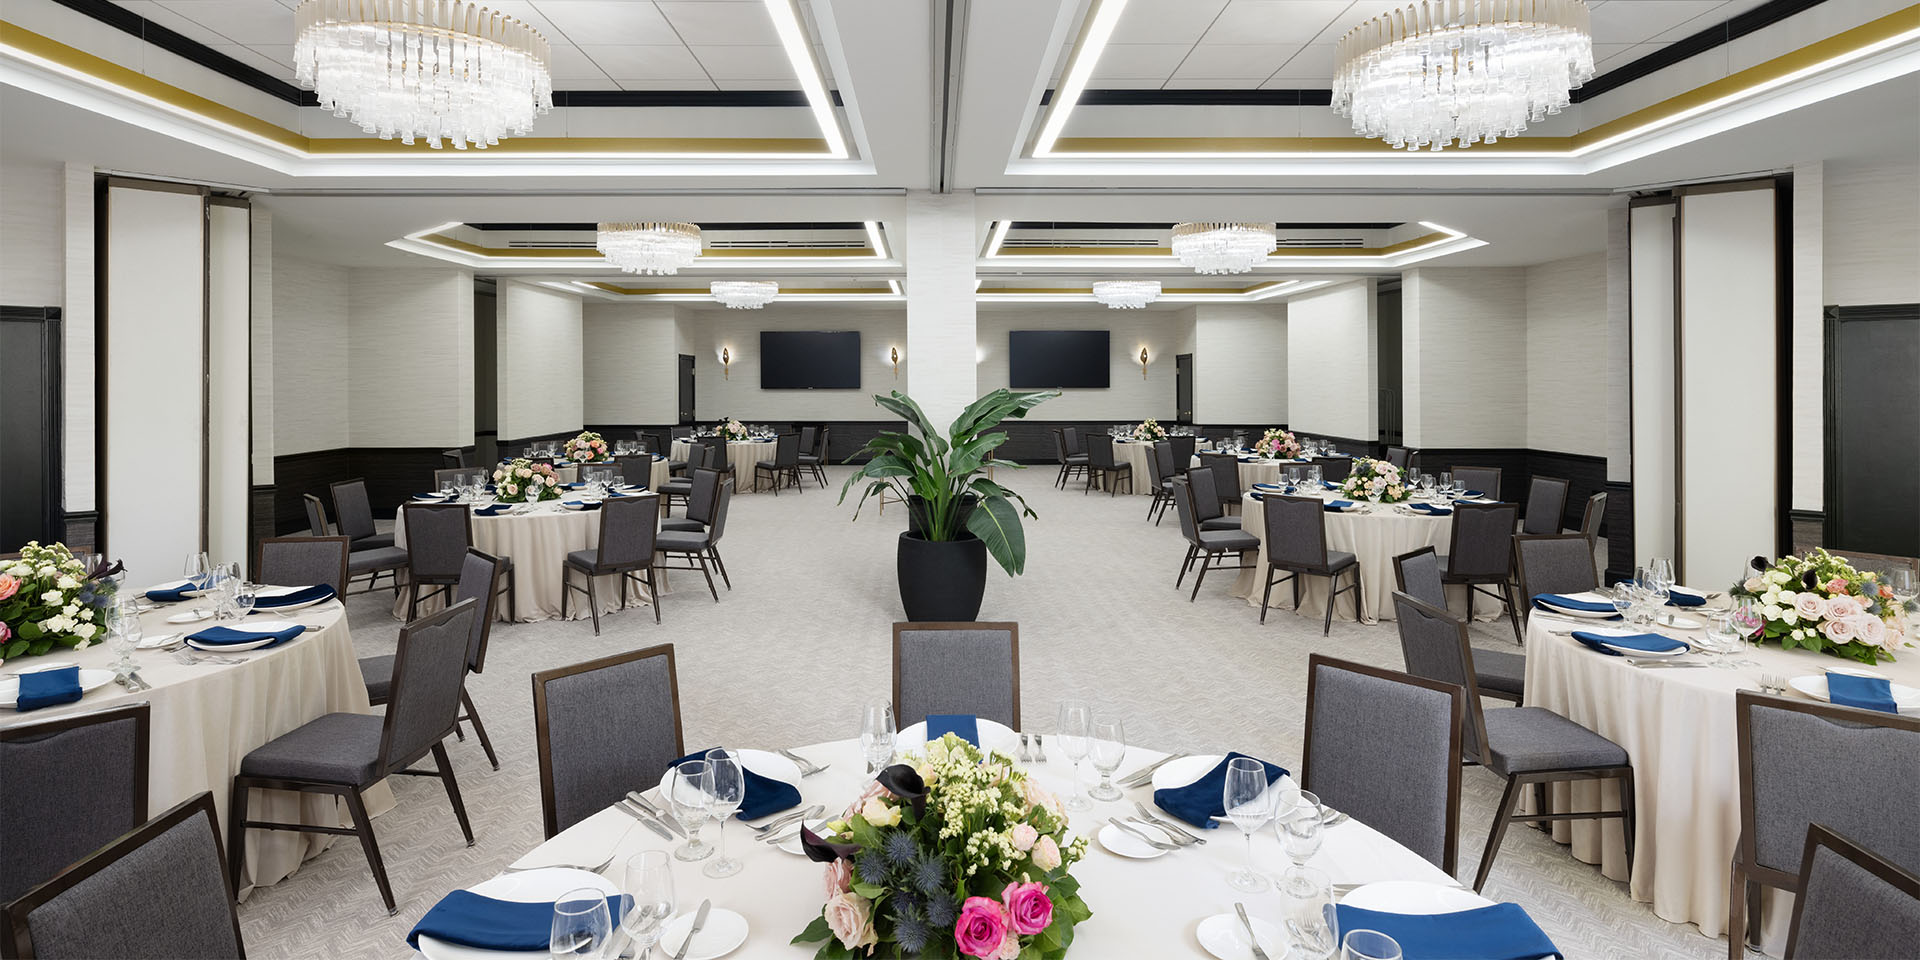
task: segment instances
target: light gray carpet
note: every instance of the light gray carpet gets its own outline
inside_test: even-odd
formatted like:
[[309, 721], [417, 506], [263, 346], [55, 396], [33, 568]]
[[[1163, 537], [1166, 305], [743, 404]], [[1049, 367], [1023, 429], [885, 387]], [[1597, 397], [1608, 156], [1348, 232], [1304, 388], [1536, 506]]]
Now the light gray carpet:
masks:
[[[529, 674], [536, 671], [661, 642], [675, 643], [687, 742], [769, 748], [853, 736], [859, 703], [890, 691], [890, 624], [901, 617], [894, 577], [894, 542], [905, 522], [898, 505], [851, 520], [852, 506], [835, 506], [841, 467], [832, 490], [736, 497], [723, 547], [735, 587], [714, 603], [697, 573], [676, 572], [661, 626], [641, 607], [607, 618], [597, 638], [586, 621], [501, 625], [494, 632], [485, 672], [468, 683], [504, 764], [493, 772], [473, 737], [450, 747], [478, 842], [466, 848], [437, 780], [397, 777], [397, 808], [375, 822], [401, 910], [387, 918], [357, 843], [339, 842], [287, 881], [256, 892], [240, 910], [249, 952], [257, 957], [346, 958], [405, 956], [404, 933], [442, 894], [489, 877], [541, 840]], [[1393, 627], [1339, 623], [1322, 639], [1319, 621], [1278, 610], [1261, 626], [1255, 609], [1228, 595], [1232, 572], [1211, 576], [1194, 603], [1172, 585], [1184, 548], [1173, 516], [1156, 528], [1143, 520], [1148, 498], [1054, 491], [1050, 467], [1000, 477], [1024, 492], [1041, 518], [1028, 523], [1027, 575], [1013, 580], [992, 568], [982, 618], [1021, 624], [1024, 726], [1051, 731], [1056, 700], [1069, 695], [1126, 706], [1130, 739], [1167, 750], [1259, 752], [1290, 767], [1299, 764], [1307, 656], [1317, 651], [1398, 669], [1402, 663]], [[1524, 905], [1570, 957], [1708, 958], [1727, 949], [1689, 925], [1667, 923], [1535, 829], [1511, 829], [1485, 893]], [[1466, 772], [1459, 875], [1472, 878], [1502, 781], [1477, 767]], [[351, 599], [351, 625], [361, 655], [391, 653], [397, 628], [385, 593]], [[1477, 644], [1513, 650], [1512, 630], [1504, 623], [1475, 625]], [[819, 683], [825, 668], [842, 680]]]

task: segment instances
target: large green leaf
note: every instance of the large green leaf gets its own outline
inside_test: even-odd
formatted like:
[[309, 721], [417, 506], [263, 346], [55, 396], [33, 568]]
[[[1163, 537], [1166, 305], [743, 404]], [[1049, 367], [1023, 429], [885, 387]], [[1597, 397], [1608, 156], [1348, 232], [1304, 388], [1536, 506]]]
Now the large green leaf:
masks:
[[975, 536], [984, 541], [990, 553], [1011, 577], [1023, 573], [1026, 552], [1023, 529], [1018, 511], [1005, 498], [983, 498], [968, 515], [967, 527]]
[[919, 405], [909, 397], [896, 390], [884, 397], [878, 395], [874, 397], [876, 404], [895, 413], [908, 421], [911, 428], [917, 429], [929, 442], [935, 456], [945, 455], [948, 441], [936, 429]]
[[962, 411], [950, 428], [952, 436], [958, 440], [995, 425], [1008, 418], [1024, 418], [1028, 410], [1047, 400], [1061, 395], [1059, 391], [1038, 391], [1015, 393], [1001, 387], [981, 397]]
[[1037, 514], [1028, 507], [1023, 497], [1013, 490], [985, 477], [976, 477], [970, 485], [970, 489], [984, 499], [991, 498], [1001, 498], [1010, 501], [1018, 501], [1025, 516], [1037, 518]]
[[948, 461], [948, 471], [955, 476], [963, 476], [979, 469], [992, 451], [1009, 438], [1005, 432], [993, 432], [980, 435], [963, 441], [956, 437], [954, 446]]

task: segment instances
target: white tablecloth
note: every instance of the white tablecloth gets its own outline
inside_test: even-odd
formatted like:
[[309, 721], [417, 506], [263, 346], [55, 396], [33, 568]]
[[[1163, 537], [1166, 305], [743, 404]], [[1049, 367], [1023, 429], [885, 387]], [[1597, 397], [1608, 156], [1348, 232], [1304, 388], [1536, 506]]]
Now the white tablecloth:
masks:
[[[1735, 692], [1740, 689], [1756, 690], [1763, 672], [1791, 677], [1823, 673], [1826, 667], [1858, 664], [1816, 653], [1768, 645], [1749, 648], [1745, 656], [1761, 666], [1741, 668], [1641, 668], [1591, 650], [1571, 637], [1568, 622], [1540, 615], [1527, 625], [1527, 705], [1548, 708], [1612, 740], [1628, 752], [1634, 768], [1636, 791], [1635, 855], [1629, 893], [1667, 921], [1695, 923], [1706, 936], [1725, 935], [1731, 862], [1740, 828]], [[1597, 864], [1611, 880], [1627, 879], [1624, 843], [1617, 821], [1575, 821], [1556, 824], [1555, 834], [1580, 861]], [[1775, 891], [1763, 899], [1763, 949], [1774, 956], [1782, 953], [1791, 917], [1791, 896]], [[1616, 809], [1618, 782], [1608, 781], [1602, 798], [1593, 784], [1556, 788], [1555, 809]], [[1880, 664], [1874, 669], [1899, 683], [1920, 687], [1920, 656], [1908, 648], [1897, 662]], [[1699, 631], [1659, 630], [1689, 640]], [[1682, 615], [1705, 621], [1703, 613], [1683, 611]]]
[[[1392, 562], [1396, 556], [1431, 545], [1444, 554], [1449, 544], [1451, 518], [1402, 513], [1390, 505], [1372, 504], [1365, 508], [1371, 512], [1325, 513], [1328, 549], [1355, 553], [1360, 567], [1365, 606], [1360, 621], [1370, 623], [1393, 618], [1391, 595], [1396, 588]], [[1263, 540], [1254, 569], [1242, 571], [1233, 591], [1256, 607], [1262, 602], [1267, 564], [1263, 503], [1248, 493], [1241, 500], [1242, 529]], [[1303, 577], [1301, 614], [1323, 617], [1329, 588], [1328, 577]], [[1354, 595], [1350, 590], [1342, 594], [1334, 609], [1335, 619], [1355, 620]], [[1467, 608], [1467, 587], [1448, 586], [1448, 607], [1464, 615]], [[1284, 582], [1275, 586], [1272, 606], [1282, 609], [1292, 606], [1292, 583]], [[1484, 596], [1476, 601], [1477, 612], [1483, 615], [1498, 604]], [[1339, 499], [1337, 493], [1325, 492], [1321, 499]], [[1345, 586], [1349, 578], [1343, 573], [1340, 585]]]
[[[472, 519], [473, 546], [486, 554], [514, 558], [513, 582], [516, 593], [517, 618], [521, 622], [560, 619], [563, 589], [562, 570], [567, 553], [597, 547], [601, 513], [597, 510], [567, 510], [557, 500], [515, 507], [529, 512], [504, 513], [496, 516], [475, 515]], [[620, 608], [619, 577], [610, 575], [596, 578], [602, 615]], [[590, 614], [585, 593], [575, 592], [567, 606], [569, 619], [587, 618]], [[394, 617], [405, 620], [408, 610], [404, 570], [401, 576], [403, 587], [394, 603]], [[393, 531], [396, 545], [405, 547], [405, 510], [398, 511]], [[639, 586], [629, 586], [629, 603], [643, 606], [648, 600]], [[437, 597], [421, 603], [419, 611], [422, 615], [442, 608], [445, 604]], [[496, 604], [498, 618], [508, 619], [509, 607], [504, 596]], [[584, 579], [575, 573], [574, 584], [584, 587]]]
[[[1243, 493], [1252, 489], [1254, 483], [1276, 484], [1280, 482], [1285, 468], [1292, 466], [1306, 466], [1308, 461], [1301, 460], [1285, 460], [1255, 459], [1250, 462], [1246, 460], [1239, 460], [1238, 465], [1240, 487]], [[1201, 467], [1203, 463], [1197, 454], [1191, 460], [1190, 468]]]
[[[322, 626], [275, 648], [239, 654], [246, 662], [230, 665], [177, 663], [172, 652], [136, 651], [139, 676], [154, 689], [131, 694], [114, 683], [89, 692], [77, 703], [22, 713], [0, 709], [0, 727], [8, 727], [145, 700], [151, 704], [148, 815], [157, 814], [203, 791], [211, 791], [219, 817], [224, 845], [232, 780], [247, 753], [325, 713], [372, 713], [340, 602], [336, 601], [286, 614], [290, 620]], [[249, 832], [240, 885], [243, 896], [254, 887], [278, 883], [338, 838], [320, 834], [257, 830]], [[332, 796], [256, 790], [248, 805], [252, 819], [346, 825], [345, 811]], [[117, 656], [104, 643], [79, 652], [63, 651], [46, 655], [45, 661], [75, 662], [82, 667], [108, 669]], [[186, 626], [164, 623], [167, 616], [186, 609], [182, 603], [143, 616], [145, 637], [204, 629], [212, 620]], [[384, 782], [366, 792], [369, 809], [376, 816], [391, 808], [393, 797]], [[31, 667], [31, 660], [19, 660], [10, 666]]]
[[[727, 448], [729, 462], [732, 468], [736, 494], [754, 492], [754, 469], [757, 461], [774, 461], [777, 445], [774, 440], [762, 441], [728, 441]], [[693, 440], [673, 440], [670, 459], [674, 461], [686, 461], [694, 445]]]
[[[1195, 926], [1211, 914], [1232, 913], [1234, 902], [1243, 900], [1255, 917], [1277, 921], [1281, 900], [1275, 893], [1244, 895], [1227, 886], [1227, 875], [1246, 864], [1247, 845], [1235, 827], [1206, 831], [1210, 844], [1186, 848], [1152, 860], [1128, 860], [1108, 852], [1091, 838], [1086, 858], [1072, 869], [1093, 917], [1076, 927], [1072, 956], [1095, 958], [1167, 958], [1208, 956], [1195, 939]], [[819, 914], [822, 903], [821, 865], [750, 839], [749, 831], [734, 821], [726, 827], [728, 851], [744, 861], [742, 873], [718, 881], [703, 876], [700, 864], [672, 862], [679, 910], [695, 908], [703, 898], [745, 916], [750, 926], [748, 940], [733, 956], [811, 958], [819, 944], [791, 945], [789, 941]], [[1330, 830], [1311, 865], [1327, 872], [1335, 884], [1395, 879], [1451, 884], [1445, 872], [1358, 821], [1350, 820]], [[517, 862], [521, 867], [561, 862], [598, 863], [617, 842], [617, 862], [643, 849], [668, 849], [671, 845], [617, 810], [607, 809], [567, 829]], [[857, 796], [866, 780], [856, 741], [849, 740], [798, 748], [796, 753], [832, 768], [800, 782], [804, 804], [820, 803], [835, 815]], [[1110, 817], [1133, 815], [1133, 801], [1151, 803], [1151, 787], [1127, 790], [1123, 801], [1096, 803], [1093, 811], [1070, 814], [1076, 832], [1092, 832]], [[1027, 766], [1042, 786], [1064, 794], [1070, 789], [1070, 763], [1054, 748], [1047, 763]], [[1262, 871], [1276, 876], [1288, 863], [1270, 826], [1253, 837], [1254, 855]], [[1120, 770], [1128, 774], [1165, 754], [1130, 747]], [[610, 867], [606, 875], [619, 884], [620, 872]], [[713, 841], [715, 831], [709, 822], [703, 837]], [[1091, 766], [1083, 763], [1082, 770], [1091, 782]]]

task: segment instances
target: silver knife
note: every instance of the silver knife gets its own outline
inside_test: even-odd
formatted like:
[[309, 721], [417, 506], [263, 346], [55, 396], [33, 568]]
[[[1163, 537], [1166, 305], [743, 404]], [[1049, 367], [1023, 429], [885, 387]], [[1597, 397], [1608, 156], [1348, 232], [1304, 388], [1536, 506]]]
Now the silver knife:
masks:
[[624, 800], [615, 806], [635, 819], [662, 838], [671, 841], [675, 836], [657, 821], [648, 816], [637, 806]]
[[1249, 942], [1254, 960], [1270, 960], [1269, 955], [1260, 947], [1257, 934], [1252, 926], [1249, 918], [1242, 903], [1236, 901], [1235, 909], [1249, 936]]
[[702, 901], [687, 935], [680, 947], [673, 955], [672, 960], [684, 960], [687, 954], [693, 939], [699, 933], [707, 919], [711, 908], [711, 900], [707, 899]]
[[1696, 668], [1708, 666], [1707, 664], [1697, 661], [1653, 660], [1631, 660], [1627, 661], [1634, 666], [1644, 668]]
[[634, 791], [628, 791], [627, 798], [658, 819], [671, 830], [683, 838], [688, 837], [684, 827], [671, 815], [661, 810], [645, 798], [641, 793]]
[[1189, 756], [1183, 753], [1177, 753], [1168, 756], [1134, 773], [1120, 779], [1120, 783], [1127, 786], [1137, 786], [1150, 780], [1154, 772], [1166, 763]]

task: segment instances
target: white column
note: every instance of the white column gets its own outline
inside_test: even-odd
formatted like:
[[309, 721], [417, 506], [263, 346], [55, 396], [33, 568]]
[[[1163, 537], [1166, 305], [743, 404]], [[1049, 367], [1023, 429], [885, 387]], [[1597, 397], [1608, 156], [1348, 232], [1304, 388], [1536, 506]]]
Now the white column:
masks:
[[1630, 380], [1631, 400], [1631, 469], [1633, 500], [1635, 564], [1656, 556], [1672, 558], [1676, 541], [1675, 360], [1675, 334], [1677, 295], [1675, 272], [1675, 221], [1677, 202], [1636, 206], [1629, 209], [1629, 250], [1631, 349]]
[[71, 514], [93, 511], [96, 505], [95, 244], [95, 171], [90, 164], [68, 162], [64, 166], [64, 210], [63, 385], [64, 509]]
[[252, 482], [256, 485], [274, 484], [274, 341], [272, 223], [271, 213], [262, 205], [254, 204], [250, 210], [251, 275], [250, 306], [251, 319], [252, 411]]
[[207, 549], [220, 562], [239, 561], [245, 569], [250, 558], [248, 521], [250, 497], [251, 407], [251, 212], [245, 207], [209, 203], [206, 207], [207, 253], [206, 261], [207, 281]]
[[938, 194], [915, 192], [908, 197], [905, 252], [907, 272], [907, 326], [906, 367], [914, 398], [937, 427], [944, 430], [978, 394], [975, 292], [976, 226], [972, 193]]
[[1824, 162], [1817, 161], [1793, 166], [1791, 352], [1796, 361], [1792, 366], [1791, 401], [1791, 424], [1793, 443], [1790, 510], [1819, 511], [1824, 510], [1824, 364], [1818, 360], [1824, 356], [1825, 261], [1824, 256]]

